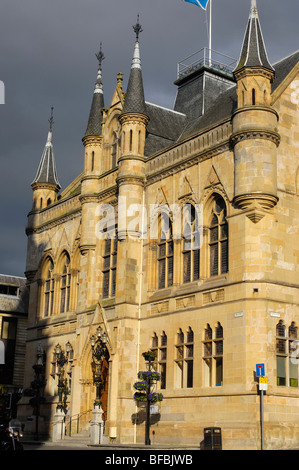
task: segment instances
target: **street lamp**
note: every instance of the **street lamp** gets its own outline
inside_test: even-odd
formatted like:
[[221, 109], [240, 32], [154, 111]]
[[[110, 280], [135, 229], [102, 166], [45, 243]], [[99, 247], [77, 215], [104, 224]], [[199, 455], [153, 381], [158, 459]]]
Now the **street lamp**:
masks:
[[58, 343], [55, 347], [55, 361], [57, 365], [58, 387], [58, 401], [57, 410], [63, 410], [64, 408], [62, 400], [63, 391], [66, 393], [66, 381], [64, 377], [65, 373], [65, 364], [68, 363], [70, 355], [73, 349], [69, 341], [68, 341], [65, 346], [66, 347], [65, 352]]
[[99, 325], [96, 332], [96, 335], [92, 335], [90, 339], [91, 343], [93, 366], [93, 375], [94, 383], [96, 386], [96, 398], [93, 406], [101, 406], [101, 393], [102, 381], [101, 372], [103, 360], [107, 354], [107, 345], [106, 347], [107, 340], [107, 336], [105, 332], [104, 333], [102, 329]]
[[37, 359], [36, 363], [32, 367], [35, 373], [34, 379], [31, 383], [31, 389], [34, 393], [34, 397], [30, 399], [30, 404], [35, 410], [35, 439], [38, 440], [38, 436], [39, 432], [38, 427], [39, 422], [40, 406], [44, 401], [43, 392], [46, 383], [45, 376], [45, 355], [40, 343], [39, 343], [37, 347]]

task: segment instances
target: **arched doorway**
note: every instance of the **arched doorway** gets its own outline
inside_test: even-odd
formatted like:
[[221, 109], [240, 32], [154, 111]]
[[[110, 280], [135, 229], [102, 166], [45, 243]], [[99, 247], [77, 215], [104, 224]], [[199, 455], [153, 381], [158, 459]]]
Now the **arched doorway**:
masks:
[[101, 405], [104, 413], [103, 414], [103, 419], [105, 423], [107, 419], [108, 405], [108, 393], [109, 373], [109, 354], [107, 354], [107, 355], [103, 360], [101, 372], [102, 382], [101, 393], [100, 398], [101, 396]]
[[[92, 356], [91, 348], [89, 342], [84, 349], [81, 360], [81, 377], [80, 381], [81, 385], [80, 402], [80, 429], [88, 429], [90, 421], [92, 418], [92, 410], [93, 410], [97, 395], [97, 388], [94, 380], [95, 376], [94, 374], [95, 370], [94, 362]], [[109, 358], [110, 356], [108, 350], [103, 358], [100, 371], [101, 382], [100, 391], [100, 399], [103, 412], [103, 419], [105, 423], [108, 415], [108, 399], [109, 377]]]

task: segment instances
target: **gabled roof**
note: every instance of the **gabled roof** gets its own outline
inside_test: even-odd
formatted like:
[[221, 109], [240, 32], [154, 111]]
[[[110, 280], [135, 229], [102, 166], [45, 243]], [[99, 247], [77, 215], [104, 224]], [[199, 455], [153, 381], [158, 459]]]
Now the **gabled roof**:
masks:
[[299, 61], [299, 49], [288, 56], [284, 58], [273, 64], [273, 66], [275, 70], [275, 78], [272, 85], [272, 92], [278, 88], [278, 87], [283, 81], [286, 77], [294, 68], [298, 63]]

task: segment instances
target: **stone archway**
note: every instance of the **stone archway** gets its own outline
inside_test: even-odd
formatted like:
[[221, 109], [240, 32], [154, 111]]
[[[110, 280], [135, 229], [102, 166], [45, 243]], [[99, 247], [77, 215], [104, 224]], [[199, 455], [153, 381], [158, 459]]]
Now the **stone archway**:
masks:
[[[91, 417], [91, 412], [94, 407], [94, 403], [96, 398], [96, 386], [94, 385], [93, 374], [93, 367], [91, 349], [88, 343], [83, 350], [81, 361], [81, 386], [80, 413], [84, 422], [84, 415], [87, 422]], [[106, 357], [104, 357], [101, 369], [101, 375], [102, 381], [101, 394], [100, 394], [103, 412], [103, 419], [106, 423], [108, 412], [108, 399], [109, 377], [109, 352], [107, 351]]]

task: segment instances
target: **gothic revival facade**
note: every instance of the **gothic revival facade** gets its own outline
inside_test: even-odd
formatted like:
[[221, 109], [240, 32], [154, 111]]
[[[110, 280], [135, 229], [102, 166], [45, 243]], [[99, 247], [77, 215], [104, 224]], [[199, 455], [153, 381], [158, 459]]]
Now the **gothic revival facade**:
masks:
[[[210, 60], [182, 71], [176, 80], [177, 94], [174, 109], [167, 109], [145, 101], [139, 45], [140, 24], [135, 27], [136, 39], [127, 90], [123, 90], [121, 73], [117, 77], [117, 83], [109, 108], [105, 107], [102, 79], [102, 53], [98, 54], [99, 66], [86, 133], [84, 137], [84, 170], [62, 193], [55, 170], [51, 126], [39, 169], [33, 183], [33, 206], [28, 216], [28, 247], [26, 273], [30, 292], [25, 378], [25, 387], [30, 387], [37, 348], [44, 352], [45, 379], [44, 402], [40, 409], [40, 430], [50, 433], [58, 400], [64, 400], [67, 432], [73, 420], [88, 428], [96, 394], [90, 338], [100, 326], [107, 340], [107, 353], [101, 368], [101, 402], [104, 413], [106, 442], [129, 443], [144, 442], [144, 409], [132, 399], [138, 371], [146, 367], [141, 353], [150, 349], [156, 352], [155, 366], [162, 376], [156, 387], [165, 397], [152, 417], [151, 438], [153, 443], [201, 445], [204, 427], [217, 426], [222, 430], [223, 449], [258, 449], [260, 445], [259, 397], [255, 364], [264, 363], [269, 387], [264, 399], [265, 419], [265, 445], [268, 449], [294, 446], [299, 440], [299, 394], [297, 348], [299, 317], [298, 251], [299, 201], [298, 171], [299, 123], [299, 52], [295, 53], [272, 65], [268, 59], [255, 4], [253, 0], [239, 60], [232, 71]], [[65, 353], [64, 388], [58, 395], [57, 343]], [[18, 411], [25, 421], [32, 411], [25, 396]]]

